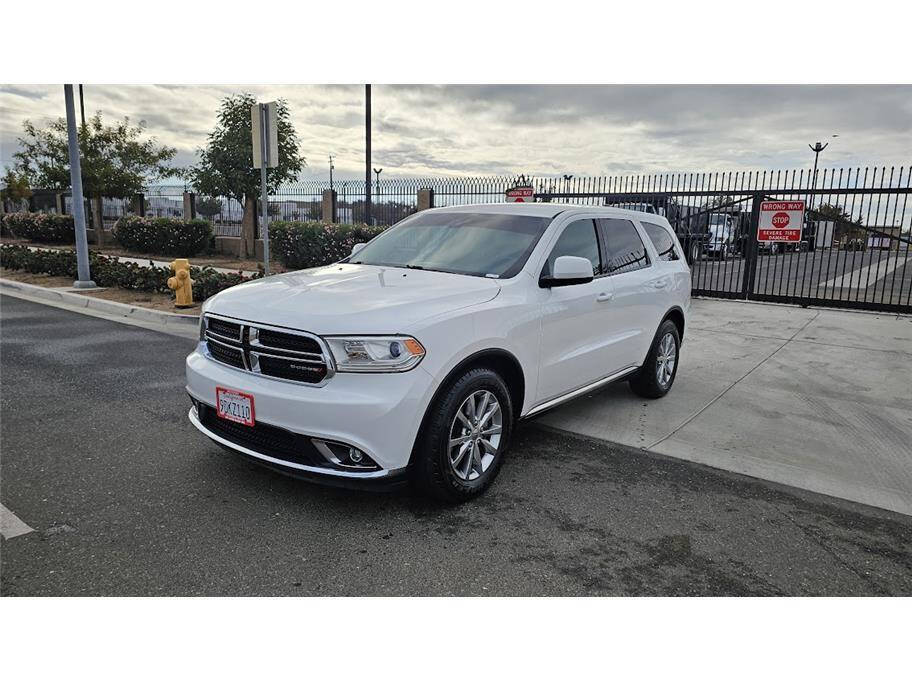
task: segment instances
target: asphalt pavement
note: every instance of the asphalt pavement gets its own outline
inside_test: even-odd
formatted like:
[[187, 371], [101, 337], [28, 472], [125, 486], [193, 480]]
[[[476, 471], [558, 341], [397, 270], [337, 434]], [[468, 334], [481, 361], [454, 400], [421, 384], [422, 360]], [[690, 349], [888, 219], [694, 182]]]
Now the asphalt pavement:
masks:
[[3, 540], [0, 555], [0, 595], [912, 595], [912, 518], [629, 448], [552, 432], [533, 422], [522, 424], [500, 478], [484, 497], [458, 507], [437, 505], [409, 493], [375, 494], [325, 488], [283, 477], [226, 453], [199, 434], [186, 420], [189, 404], [183, 389], [183, 361], [193, 342], [187, 339], [4, 296], [0, 300], [0, 502], [34, 531]]

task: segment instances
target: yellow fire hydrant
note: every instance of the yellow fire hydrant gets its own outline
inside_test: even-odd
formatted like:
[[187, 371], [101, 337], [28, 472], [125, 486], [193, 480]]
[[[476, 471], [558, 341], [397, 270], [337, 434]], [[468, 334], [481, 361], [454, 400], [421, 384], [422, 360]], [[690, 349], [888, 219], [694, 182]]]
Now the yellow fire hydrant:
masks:
[[189, 260], [181, 258], [173, 261], [171, 268], [176, 275], [168, 279], [167, 284], [169, 288], [175, 291], [176, 295], [176, 302], [175, 304], [177, 308], [186, 308], [194, 306], [193, 299], [192, 286], [194, 283], [190, 276], [190, 267]]

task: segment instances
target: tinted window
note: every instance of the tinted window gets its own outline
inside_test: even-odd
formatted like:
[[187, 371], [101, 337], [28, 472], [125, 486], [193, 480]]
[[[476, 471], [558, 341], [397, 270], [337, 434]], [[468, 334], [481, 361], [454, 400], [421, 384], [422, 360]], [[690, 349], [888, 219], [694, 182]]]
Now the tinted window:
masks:
[[605, 231], [607, 254], [606, 273], [611, 274], [617, 274], [636, 270], [648, 266], [649, 262], [644, 245], [632, 222], [621, 219], [601, 219]]
[[549, 276], [553, 269], [554, 262], [558, 256], [575, 256], [587, 258], [592, 263], [594, 274], [599, 275], [602, 271], [598, 240], [594, 222], [590, 219], [574, 221], [564, 229], [553, 248], [542, 273], [543, 276]]
[[666, 229], [658, 225], [646, 222], [642, 222], [643, 227], [654, 246], [658, 254], [659, 260], [671, 261], [678, 260], [679, 256], [676, 251], [673, 239]]
[[506, 214], [422, 212], [407, 218], [369, 242], [363, 249], [350, 258], [348, 262], [399, 267], [410, 267], [469, 275], [496, 277], [512, 277], [520, 271], [552, 218]]

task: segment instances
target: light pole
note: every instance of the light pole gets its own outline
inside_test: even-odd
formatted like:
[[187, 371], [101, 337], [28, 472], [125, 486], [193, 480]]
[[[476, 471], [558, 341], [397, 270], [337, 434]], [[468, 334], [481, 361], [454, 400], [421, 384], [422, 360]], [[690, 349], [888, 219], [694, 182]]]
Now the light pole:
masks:
[[811, 150], [815, 153], [815, 158], [813, 174], [813, 188], [816, 189], [816, 182], [818, 162], [819, 154], [827, 147], [829, 143], [822, 144], [818, 140], [815, 145], [808, 145]]
[[380, 186], [379, 182], [380, 174], [383, 169], [381, 168], [374, 168], [373, 170], [376, 175], [376, 204], [379, 208], [380, 200]]
[[574, 176], [571, 174], [565, 174], [564, 173], [563, 178], [565, 182], [565, 193], [569, 193], [570, 189], [570, 181]]
[[87, 243], [81, 170], [78, 141], [76, 126], [73, 90], [73, 85], [64, 85], [65, 102], [68, 136], [68, 148], [70, 165], [71, 189], [77, 251], [77, 266], [78, 280], [74, 282], [74, 288], [95, 288], [96, 284], [91, 279]]
[[85, 115], [84, 104], [83, 89], [83, 85], [79, 83], [79, 98], [80, 102], [81, 122], [82, 126], [85, 126]]
[[365, 117], [366, 139], [366, 155], [365, 196], [365, 223], [368, 225], [372, 224], [371, 217], [371, 193], [370, 189], [371, 179], [371, 84], [365, 85]]
[[334, 157], [331, 153], [329, 156], [329, 178], [330, 190], [334, 190], [333, 183]]

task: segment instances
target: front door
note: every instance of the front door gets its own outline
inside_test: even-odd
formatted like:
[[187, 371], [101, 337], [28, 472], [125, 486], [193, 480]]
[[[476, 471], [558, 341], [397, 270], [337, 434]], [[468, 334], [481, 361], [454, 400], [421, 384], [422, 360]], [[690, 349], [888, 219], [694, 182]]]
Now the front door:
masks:
[[536, 402], [540, 403], [564, 394], [593, 382], [609, 373], [606, 329], [611, 298], [611, 283], [603, 276], [602, 255], [595, 221], [590, 218], [575, 220], [566, 226], [555, 243], [542, 269], [542, 274], [548, 275], [556, 257], [569, 255], [588, 258], [592, 262], [595, 279], [587, 283], [542, 289], [542, 323], [541, 362]]

